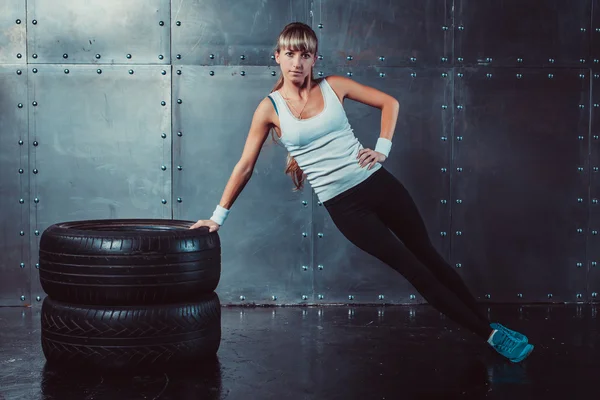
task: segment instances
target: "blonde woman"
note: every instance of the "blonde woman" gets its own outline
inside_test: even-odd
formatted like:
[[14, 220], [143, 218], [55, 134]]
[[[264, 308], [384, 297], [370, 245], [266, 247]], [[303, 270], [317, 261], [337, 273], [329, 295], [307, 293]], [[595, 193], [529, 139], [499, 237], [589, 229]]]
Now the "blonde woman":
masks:
[[[270, 94], [257, 106], [243, 152], [227, 184], [220, 202], [209, 220], [200, 220], [189, 228], [208, 227], [210, 232], [216, 232], [226, 219], [234, 202], [249, 180], [262, 146], [269, 132], [275, 134], [288, 151], [286, 174], [290, 175], [297, 191], [301, 189], [306, 178], [338, 228], [345, 237], [359, 248], [376, 257], [403, 275], [430, 304], [489, 343], [492, 348], [512, 362], [520, 362], [530, 354], [534, 346], [528, 343], [528, 338], [497, 323], [490, 323], [457, 273], [441, 256], [431, 243], [422, 218], [412, 198], [402, 183], [382, 166], [389, 154], [399, 111], [399, 102], [390, 95], [341, 76], [330, 76], [315, 80], [313, 70], [318, 52], [318, 40], [314, 31], [306, 24], [295, 22], [286, 26], [279, 36], [275, 53], [276, 60], [281, 68], [281, 76]], [[382, 110], [381, 132], [374, 149], [364, 148], [354, 135], [342, 104], [345, 97]]]

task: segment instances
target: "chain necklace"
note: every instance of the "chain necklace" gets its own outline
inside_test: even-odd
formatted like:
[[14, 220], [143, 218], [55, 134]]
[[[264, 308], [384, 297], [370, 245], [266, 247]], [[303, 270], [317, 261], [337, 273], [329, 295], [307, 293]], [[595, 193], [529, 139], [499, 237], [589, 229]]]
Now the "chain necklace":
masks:
[[[298, 119], [302, 119], [302, 113], [308, 102], [310, 97], [310, 93], [311, 89], [309, 88], [307, 100], [299, 114]], [[298, 113], [298, 111], [296, 109], [287, 98], [288, 96], [286, 91], [284, 90], [286, 97], [286, 102], [293, 108], [296, 113]]]

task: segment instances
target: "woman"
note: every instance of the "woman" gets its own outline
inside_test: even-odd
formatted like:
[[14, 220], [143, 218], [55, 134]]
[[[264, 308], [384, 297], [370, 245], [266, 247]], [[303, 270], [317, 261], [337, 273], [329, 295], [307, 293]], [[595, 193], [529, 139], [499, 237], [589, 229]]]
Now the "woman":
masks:
[[[302, 189], [305, 176], [343, 235], [359, 248], [376, 257], [403, 275], [431, 305], [485, 340], [498, 352], [513, 362], [521, 362], [534, 349], [525, 336], [495, 323], [490, 323], [457, 273], [440, 255], [431, 243], [422, 218], [413, 200], [403, 185], [381, 165], [388, 156], [400, 106], [396, 99], [382, 92], [341, 76], [331, 76], [315, 81], [313, 70], [318, 52], [318, 40], [313, 30], [304, 23], [290, 23], [280, 34], [275, 52], [276, 60], [281, 67], [281, 76], [271, 93], [257, 107], [242, 155], [227, 184], [220, 202], [210, 220], [200, 220], [189, 228], [209, 227], [210, 232], [217, 231], [227, 217], [234, 202], [250, 178], [261, 148], [269, 132], [274, 132], [289, 152], [286, 173], [290, 174], [297, 190]], [[382, 113], [381, 133], [374, 150], [363, 148], [354, 135], [347, 119], [342, 103], [345, 97], [381, 109]]]

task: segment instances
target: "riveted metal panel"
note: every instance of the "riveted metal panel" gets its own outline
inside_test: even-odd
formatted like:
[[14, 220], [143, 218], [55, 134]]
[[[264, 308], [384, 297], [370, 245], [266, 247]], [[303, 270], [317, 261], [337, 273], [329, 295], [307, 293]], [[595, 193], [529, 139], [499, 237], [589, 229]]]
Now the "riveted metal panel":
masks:
[[452, 170], [452, 259], [479, 299], [505, 302], [580, 301], [577, 295], [585, 293], [586, 279], [585, 259], [586, 229], [588, 221], [589, 147], [587, 139], [589, 120], [590, 75], [588, 69], [524, 69], [466, 68], [457, 70], [455, 108], [454, 164]]
[[[31, 226], [30, 230], [32, 263], [38, 263], [40, 235], [47, 227], [57, 222], [88, 219], [141, 218], [159, 218], [168, 219], [172, 218], [171, 191], [171, 78], [168, 66], [130, 66], [48, 65], [30, 65], [29, 101], [29, 119], [31, 147], [29, 171], [31, 178]], [[43, 295], [37, 273], [32, 279], [32, 293], [33, 297]]]
[[61, 0], [27, 0], [27, 31], [28, 63], [140, 64], [170, 64], [169, 22], [170, 0], [91, 0], [83, 1]]
[[560, 0], [547, 0], [542, 3], [538, 0], [455, 0], [455, 55], [457, 63], [467, 66], [483, 65], [494, 66], [519, 66], [533, 67], [576, 66], [589, 65], [591, 6], [591, 0], [568, 1]]
[[201, 65], [269, 65], [278, 67], [273, 55], [279, 33], [288, 22], [302, 21], [310, 25], [311, 1], [307, 0], [290, 1], [270, 0], [172, 0], [171, 26], [173, 64], [182, 65], [188, 64]]
[[31, 302], [30, 289], [31, 265], [29, 259], [29, 194], [28, 154], [29, 146], [27, 124], [27, 72], [23, 65], [0, 65], [0, 130], [0, 289], [0, 306], [17, 305], [27, 305]]
[[591, 56], [592, 64], [593, 68], [597, 71], [600, 67], [600, 0], [593, 0], [592, 11], [591, 41]]
[[433, 1], [411, 0], [396, 1], [382, 0], [315, 0], [314, 19], [313, 27], [319, 38], [319, 52], [322, 57], [321, 64], [325, 66], [412, 66], [441, 66], [450, 65], [452, 58], [453, 35], [452, 30], [452, 1]]
[[[428, 229], [430, 238], [441, 254], [447, 258], [449, 249], [448, 236], [443, 235], [450, 229], [449, 199], [450, 183], [448, 169], [451, 153], [452, 107], [444, 108], [452, 102], [452, 72], [442, 68], [421, 69], [368, 67], [352, 69], [352, 79], [385, 92], [396, 98], [400, 104], [400, 111], [389, 158], [384, 163], [385, 167], [406, 186], [417, 205]], [[423, 301], [422, 296], [400, 274], [378, 259], [364, 252], [346, 239], [335, 226], [325, 207], [316, 207], [314, 221], [317, 236], [315, 240], [316, 288], [321, 303], [341, 302], [372, 303], [411, 303]], [[355, 135], [364, 147], [373, 149], [381, 131], [381, 110], [345, 98], [344, 106]], [[325, 75], [341, 75], [348, 70], [341, 68], [325, 68]]]
[[[274, 143], [270, 134], [265, 141], [251, 178], [234, 204], [227, 220], [219, 231], [222, 249], [222, 275], [217, 291], [225, 303], [292, 304], [312, 301], [313, 281], [311, 258], [313, 235], [311, 231], [312, 189], [306, 185], [302, 191], [292, 192], [293, 182], [284, 172], [287, 153], [282, 143]], [[176, 65], [173, 76], [173, 101], [182, 100], [180, 104], [174, 103], [173, 118], [174, 144], [173, 148], [174, 218], [197, 220], [210, 218], [242, 153], [256, 107], [272, 91], [281, 69], [268, 67], [211, 67]]]
[[24, 0], [3, 0], [0, 4], [0, 63], [26, 63], [26, 9]]

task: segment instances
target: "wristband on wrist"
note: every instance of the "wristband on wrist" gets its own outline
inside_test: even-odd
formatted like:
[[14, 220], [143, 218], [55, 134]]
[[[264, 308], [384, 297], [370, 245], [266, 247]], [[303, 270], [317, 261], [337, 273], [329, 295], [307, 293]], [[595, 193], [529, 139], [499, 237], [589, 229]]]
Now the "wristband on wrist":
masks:
[[392, 142], [388, 139], [380, 137], [378, 139], [374, 150], [388, 157], [390, 151], [392, 146]]
[[219, 205], [217, 205], [210, 219], [211, 220], [222, 226], [227, 218], [230, 212], [230, 210], [224, 208]]

